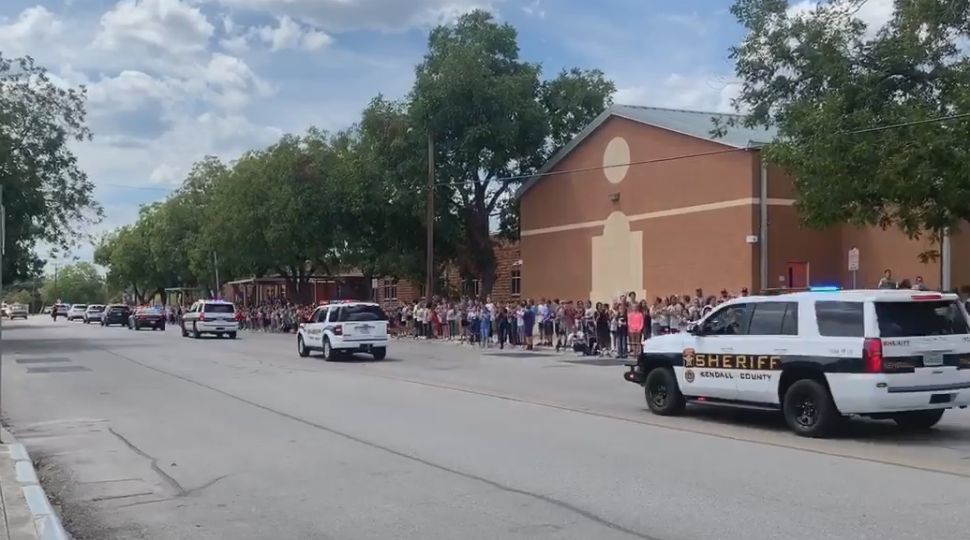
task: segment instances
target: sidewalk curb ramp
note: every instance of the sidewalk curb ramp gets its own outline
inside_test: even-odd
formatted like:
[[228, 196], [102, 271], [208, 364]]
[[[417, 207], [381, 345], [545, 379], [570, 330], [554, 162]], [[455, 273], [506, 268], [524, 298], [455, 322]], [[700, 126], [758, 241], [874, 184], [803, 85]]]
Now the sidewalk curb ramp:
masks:
[[0, 530], [0, 539], [19, 540], [71, 540], [50, 502], [39, 480], [26, 448], [13, 437], [6, 429], [0, 428], [0, 479], [0, 506], [5, 516], [4, 530]]

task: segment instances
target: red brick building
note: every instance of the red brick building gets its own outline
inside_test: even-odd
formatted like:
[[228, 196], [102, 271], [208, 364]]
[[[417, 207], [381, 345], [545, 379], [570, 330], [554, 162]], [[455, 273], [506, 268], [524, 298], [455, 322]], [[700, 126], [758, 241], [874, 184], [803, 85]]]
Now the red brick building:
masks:
[[[922, 276], [930, 287], [941, 286], [942, 262], [921, 263], [917, 255], [932, 248], [927, 240], [911, 241], [898, 231], [842, 226], [822, 231], [801, 228], [794, 206], [795, 191], [792, 179], [782, 171], [762, 163], [760, 147], [774, 138], [774, 132], [729, 126], [721, 138], [712, 137], [713, 119], [729, 120], [733, 115], [617, 105], [600, 116], [542, 168], [542, 174], [526, 182], [516, 194], [520, 203], [522, 266], [522, 293], [527, 296], [604, 300], [624, 291], [636, 291], [640, 297], [691, 293], [698, 287], [708, 291], [810, 286], [836, 284], [846, 287], [853, 285], [848, 266], [848, 250], [859, 249], [858, 287], [874, 287], [884, 269], [891, 268], [898, 279]], [[948, 239], [949, 262], [970, 260], [970, 234], [963, 233]], [[952, 287], [970, 284], [970, 265], [949, 263]]]
[[[521, 252], [518, 244], [495, 238], [495, 253], [497, 261], [496, 280], [493, 286], [491, 295], [494, 300], [500, 302], [507, 302], [521, 297]], [[424, 296], [424, 285], [411, 282], [386, 278], [378, 281], [375, 288], [375, 300], [385, 306], [401, 302], [411, 302]], [[452, 267], [441, 278], [443, 289], [449, 291], [449, 296], [458, 297], [481, 297], [481, 283], [479, 279], [471, 276], [463, 276], [458, 267]]]

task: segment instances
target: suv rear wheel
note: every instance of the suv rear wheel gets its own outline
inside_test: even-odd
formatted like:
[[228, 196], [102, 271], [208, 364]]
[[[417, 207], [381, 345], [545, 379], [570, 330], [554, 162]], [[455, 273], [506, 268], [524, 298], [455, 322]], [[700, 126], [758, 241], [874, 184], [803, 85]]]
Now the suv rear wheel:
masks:
[[908, 430], [926, 430], [931, 428], [937, 424], [941, 419], [946, 409], [934, 409], [928, 410], [914, 411], [899, 413], [892, 417], [899, 427]]
[[330, 342], [328, 338], [324, 338], [323, 345], [323, 357], [325, 361], [331, 361], [335, 360], [335, 354], [333, 350]]
[[663, 416], [677, 415], [684, 411], [686, 404], [685, 399], [679, 388], [672, 368], [654, 368], [648, 375], [644, 384], [646, 401], [651, 411], [655, 414]]
[[783, 403], [783, 413], [786, 421], [792, 431], [801, 436], [817, 438], [827, 437], [837, 428], [842, 419], [827, 387], [818, 381], [811, 379], [802, 379], [792, 384], [785, 393]]
[[304, 340], [302, 336], [298, 336], [297, 344], [298, 354], [301, 357], [309, 357], [309, 350], [306, 348]]

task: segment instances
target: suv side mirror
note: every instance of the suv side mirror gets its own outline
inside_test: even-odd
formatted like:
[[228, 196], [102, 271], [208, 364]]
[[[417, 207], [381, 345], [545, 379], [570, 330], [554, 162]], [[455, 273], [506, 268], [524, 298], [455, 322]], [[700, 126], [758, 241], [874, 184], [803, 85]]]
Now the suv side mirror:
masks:
[[702, 326], [697, 322], [693, 322], [688, 324], [687, 328], [687, 332], [693, 335], [699, 336], [703, 335]]

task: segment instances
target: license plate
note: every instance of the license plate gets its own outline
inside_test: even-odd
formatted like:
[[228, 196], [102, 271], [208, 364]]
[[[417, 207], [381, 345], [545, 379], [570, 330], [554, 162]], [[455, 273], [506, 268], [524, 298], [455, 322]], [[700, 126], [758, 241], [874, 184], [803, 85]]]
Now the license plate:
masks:
[[368, 334], [370, 333], [370, 329], [366, 327], [358, 327], [358, 329], [359, 333], [364, 334]]
[[923, 365], [926, 367], [940, 366], [943, 365], [943, 353], [929, 353], [923, 355]]

